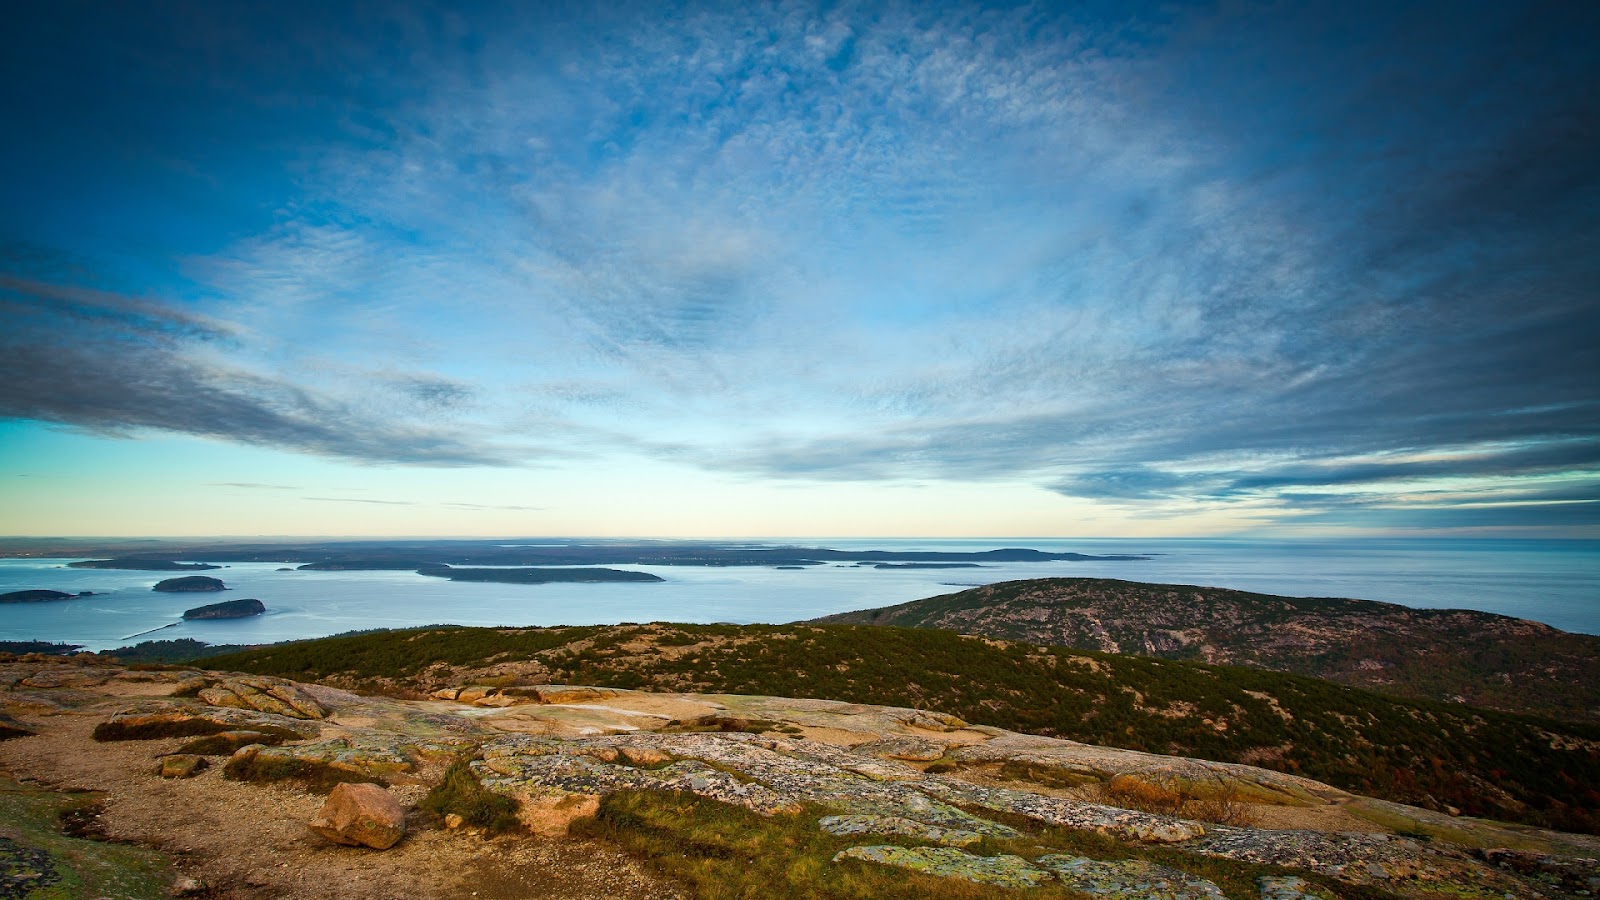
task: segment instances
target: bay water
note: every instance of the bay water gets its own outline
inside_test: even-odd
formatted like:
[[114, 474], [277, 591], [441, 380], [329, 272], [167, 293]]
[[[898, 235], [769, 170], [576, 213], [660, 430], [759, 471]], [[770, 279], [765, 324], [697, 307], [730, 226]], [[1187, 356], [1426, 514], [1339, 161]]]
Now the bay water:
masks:
[[[948, 569], [889, 569], [833, 564], [803, 568], [616, 566], [658, 574], [665, 582], [531, 585], [453, 582], [409, 572], [280, 571], [280, 563], [236, 563], [205, 573], [229, 584], [226, 593], [168, 594], [150, 590], [157, 581], [180, 573], [66, 568], [69, 559], [0, 559], [0, 593], [29, 589], [94, 592], [94, 596], [57, 602], [0, 605], [0, 640], [60, 640], [98, 651], [150, 639], [192, 638], [214, 644], [275, 642], [365, 629], [444, 624], [506, 626], [665, 621], [687, 622], [782, 623], [858, 609], [890, 605], [995, 582], [1029, 578], [1084, 576], [1223, 587], [1294, 596], [1349, 597], [1430, 608], [1465, 608], [1542, 621], [1564, 630], [1600, 634], [1600, 542], [1433, 539], [1278, 541], [1202, 539], [805, 539], [774, 540], [770, 545], [862, 550], [978, 551], [1022, 546], [1049, 552], [1146, 555], [1149, 559], [1012, 563]], [[268, 613], [247, 619], [180, 622], [184, 609], [246, 596], [261, 599]]]

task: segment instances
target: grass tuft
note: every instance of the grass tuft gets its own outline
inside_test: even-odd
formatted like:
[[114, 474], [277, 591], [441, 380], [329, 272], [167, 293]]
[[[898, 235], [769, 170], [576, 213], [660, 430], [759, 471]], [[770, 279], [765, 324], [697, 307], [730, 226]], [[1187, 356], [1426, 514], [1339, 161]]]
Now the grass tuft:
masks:
[[485, 789], [471, 769], [469, 760], [463, 759], [452, 764], [441, 780], [419, 804], [419, 809], [442, 817], [452, 813], [461, 816], [466, 825], [479, 828], [490, 834], [514, 832], [520, 829], [515, 800]]

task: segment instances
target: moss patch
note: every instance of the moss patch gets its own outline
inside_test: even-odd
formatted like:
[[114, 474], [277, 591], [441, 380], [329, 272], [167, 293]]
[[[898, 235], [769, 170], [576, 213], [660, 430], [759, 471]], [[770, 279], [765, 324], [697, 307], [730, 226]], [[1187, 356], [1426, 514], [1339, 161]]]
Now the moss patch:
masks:
[[[31, 900], [69, 900], [73, 898], [106, 896], [139, 900], [169, 897], [168, 888], [176, 876], [171, 859], [156, 851], [142, 847], [89, 840], [61, 833], [62, 822], [75, 818], [74, 811], [93, 806], [97, 798], [91, 794], [63, 794], [26, 787], [8, 778], [0, 777], [0, 896], [25, 896]], [[7, 884], [32, 884], [31, 889], [5, 893]]]

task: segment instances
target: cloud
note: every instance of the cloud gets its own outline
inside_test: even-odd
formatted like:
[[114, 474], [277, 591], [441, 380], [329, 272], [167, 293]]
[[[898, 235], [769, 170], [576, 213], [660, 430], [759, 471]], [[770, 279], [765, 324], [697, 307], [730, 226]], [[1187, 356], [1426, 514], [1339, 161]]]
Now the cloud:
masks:
[[247, 482], [208, 482], [207, 485], [216, 486], [231, 487], [245, 489], [282, 490], [297, 490], [302, 489], [295, 486]]
[[[704, 5], [643, 17], [639, 7], [480, 9], [467, 16], [395, 6], [386, 39], [331, 11], [263, 25], [298, 59], [294, 85], [323, 85], [332, 101], [296, 116], [267, 116], [295, 151], [277, 164], [293, 185], [266, 224], [216, 228], [239, 239], [182, 254], [185, 306], [84, 289], [65, 267], [0, 282], [13, 335], [0, 412], [109, 432], [164, 429], [359, 461], [432, 465], [507, 465], [551, 456], [590, 462], [630, 453], [759, 479], [1021, 481], [1094, 503], [1173, 514], [1232, 505], [1307, 522], [1320, 515], [1412, 521], [1384, 504], [1429, 502], [1474, 521], [1525, 514], [1472, 512], [1456, 493], [1484, 490], [1521, 509], [1596, 484], [1600, 430], [1600, 226], [1595, 221], [1600, 61], [1584, 41], [1595, 13], [1569, 4], [1367, 7], [1322, 3], [1184, 8], [1105, 19], [1089, 8]], [[231, 18], [199, 29], [239, 53], [215, 66], [214, 84], [265, 115], [284, 101], [272, 53], [245, 47], [252, 28]]]
[[227, 329], [171, 309], [116, 295], [11, 279], [0, 285], [0, 307], [8, 325], [0, 339], [0, 416], [62, 424], [112, 436], [129, 436], [144, 428], [370, 462], [441, 466], [502, 465], [510, 459], [504, 453], [428, 425], [362, 414], [346, 402], [292, 383], [206, 360], [195, 349], [213, 349]]

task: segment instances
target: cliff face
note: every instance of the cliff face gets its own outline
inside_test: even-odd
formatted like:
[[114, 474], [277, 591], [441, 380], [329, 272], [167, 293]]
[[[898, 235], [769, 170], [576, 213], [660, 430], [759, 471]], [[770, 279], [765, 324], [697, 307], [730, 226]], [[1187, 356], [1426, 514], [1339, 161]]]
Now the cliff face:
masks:
[[1540, 623], [1468, 610], [1420, 609], [1363, 600], [1285, 597], [1198, 586], [1147, 584], [1108, 579], [1055, 578], [1001, 583], [893, 606], [829, 616], [815, 621], [934, 628], [1032, 643], [1216, 664], [1245, 665], [1317, 677], [1412, 698], [1455, 702], [1588, 721], [1600, 721], [1600, 637], [1563, 632]]

